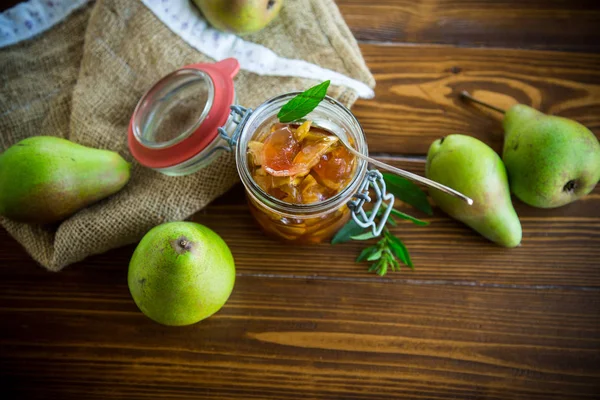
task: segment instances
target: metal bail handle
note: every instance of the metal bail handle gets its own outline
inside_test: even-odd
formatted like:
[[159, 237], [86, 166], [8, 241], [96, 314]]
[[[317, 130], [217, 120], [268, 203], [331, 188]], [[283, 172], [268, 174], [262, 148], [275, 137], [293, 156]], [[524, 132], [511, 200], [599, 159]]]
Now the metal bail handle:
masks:
[[[386, 185], [382, 174], [377, 170], [371, 170], [367, 172], [366, 177], [359, 188], [357, 193], [353, 197], [347, 204], [351, 211], [352, 218], [360, 227], [365, 228], [371, 227], [374, 236], [379, 236], [381, 233], [393, 208], [395, 198], [393, 194], [386, 192]], [[369, 188], [372, 187], [376, 195], [374, 206], [369, 216], [363, 209], [364, 203], [372, 201], [369, 195]], [[374, 221], [384, 200], [387, 201], [385, 210], [378, 224]]]
[[[229, 107], [231, 110], [230, 115], [232, 116], [232, 120], [227, 123], [224, 127], [219, 127], [218, 130], [219, 135], [228, 143], [229, 147], [228, 151], [234, 151], [238, 139], [245, 124], [250, 116], [253, 112], [252, 109], [237, 105], [233, 105]], [[230, 137], [226, 129], [227, 125], [231, 122], [236, 123], [236, 127], [234, 131]]]

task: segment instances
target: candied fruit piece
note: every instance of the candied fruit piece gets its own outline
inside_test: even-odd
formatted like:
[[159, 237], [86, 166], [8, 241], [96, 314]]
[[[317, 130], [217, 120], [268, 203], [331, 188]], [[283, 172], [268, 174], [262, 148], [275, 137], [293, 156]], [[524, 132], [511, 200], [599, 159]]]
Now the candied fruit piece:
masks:
[[278, 232], [284, 234], [287, 238], [291, 236], [294, 239], [305, 234], [306, 230], [306, 228], [299, 226], [282, 225], [278, 225], [274, 227]]
[[283, 199], [288, 196], [288, 194], [284, 191], [279, 188], [273, 187], [271, 187], [268, 192], [270, 195], [280, 200], [284, 200]]
[[275, 187], [282, 188], [285, 186], [296, 186], [300, 185], [304, 178], [304, 176], [302, 175], [296, 175], [294, 176], [281, 176], [283, 177], [277, 176], [271, 176], [272, 182], [272, 186]]
[[328, 221], [320, 230], [312, 232], [306, 232], [309, 233], [307, 237], [312, 239], [314, 243], [318, 243], [330, 238], [346, 224], [350, 217], [349, 214], [340, 217], [333, 221]]
[[327, 188], [320, 185], [318, 183], [312, 175], [307, 175], [300, 186], [301, 195], [301, 199], [303, 204], [308, 204], [317, 202], [325, 200], [327, 197]]
[[295, 186], [297, 186], [301, 184], [307, 174], [298, 174], [293, 177], [291, 177], [291, 184]]
[[272, 186], [275, 187], [279, 188], [290, 185], [290, 177], [278, 177], [272, 176], [274, 177], [271, 177], [272, 182]]
[[338, 141], [338, 138], [334, 136], [327, 136], [316, 142], [305, 145], [293, 160], [293, 167], [288, 171], [290, 175], [308, 174], [313, 167], [319, 162], [321, 156], [329, 151], [332, 146]]
[[347, 180], [351, 177], [354, 165], [354, 157], [344, 146], [337, 146], [330, 152], [321, 156], [320, 161], [314, 166], [313, 170], [320, 182], [324, 185], [333, 190], [340, 190]]
[[293, 160], [300, 150], [300, 143], [296, 141], [289, 126], [283, 126], [282, 128], [275, 131], [265, 140], [263, 148], [263, 166], [268, 173], [275, 176], [290, 176], [289, 170], [294, 166]]
[[332, 213], [334, 214], [328, 214], [325, 218], [321, 218], [318, 222], [319, 223], [315, 223], [310, 226], [309, 227], [307, 223], [307, 233], [312, 234], [327, 229], [334, 223], [336, 222], [339, 217], [337, 213]]
[[[292, 161], [281, 153], [278, 157], [271, 155], [267, 156], [267, 150], [271, 151], [271, 147], [267, 147], [267, 143], [265, 141], [264, 154], [265, 169], [268, 173], [274, 176], [290, 176], [305, 175], [309, 173], [311, 168], [319, 162], [321, 156], [327, 152], [339, 139], [334, 136], [327, 136], [316, 142], [307, 144], [298, 151]], [[281, 152], [284, 153], [286, 148]], [[276, 159], [276, 161], [270, 161]]]
[[281, 123], [275, 123], [271, 126], [270, 131], [272, 133], [283, 128], [287, 127], [288, 125]]
[[310, 228], [321, 223], [324, 219], [327, 219], [327, 216], [319, 216], [321, 217], [317, 217], [309, 218], [305, 219], [305, 223], [308, 229], [309, 228]]
[[269, 176], [254, 175], [253, 178], [256, 183], [266, 192], [268, 193], [271, 187], [271, 177]]
[[257, 168], [254, 172], [255, 175], [260, 176], [267, 176], [267, 174], [263, 167], [259, 167], [261, 168]]
[[250, 141], [248, 144], [248, 152], [252, 158], [252, 161], [255, 166], [261, 166], [263, 163], [263, 150], [264, 144], [260, 142], [256, 141]]
[[329, 135], [320, 132], [313, 129], [309, 130], [304, 137], [305, 142], [306, 141], [317, 141], [329, 136]]
[[309, 133], [312, 122], [313, 121], [306, 121], [295, 130], [295, 137], [298, 142], [300, 142], [304, 140], [304, 139], [307, 135]]
[[286, 194], [282, 199], [283, 200], [289, 203], [296, 203], [298, 202], [299, 192], [297, 187], [295, 186], [289, 185], [285, 185], [278, 188], [280, 190]]

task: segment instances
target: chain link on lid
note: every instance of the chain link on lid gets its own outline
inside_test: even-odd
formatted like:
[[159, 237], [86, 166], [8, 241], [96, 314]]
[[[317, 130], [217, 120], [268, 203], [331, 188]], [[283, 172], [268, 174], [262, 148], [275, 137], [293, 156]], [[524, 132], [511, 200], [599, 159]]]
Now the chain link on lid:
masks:
[[218, 139], [218, 128], [225, 124], [230, 114], [230, 106], [234, 104], [235, 94], [233, 79], [241, 67], [236, 59], [229, 58], [216, 63], [202, 63], [187, 65], [162, 78], [140, 99], [130, 121], [128, 135], [128, 142], [131, 153], [140, 164], [152, 168], [168, 168], [179, 164], [194, 157], [214, 141]]

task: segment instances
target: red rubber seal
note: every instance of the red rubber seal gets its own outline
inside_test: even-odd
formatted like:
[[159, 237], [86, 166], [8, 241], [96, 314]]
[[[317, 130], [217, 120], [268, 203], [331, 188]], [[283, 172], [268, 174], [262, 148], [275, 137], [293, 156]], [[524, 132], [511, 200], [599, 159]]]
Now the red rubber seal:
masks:
[[163, 148], [150, 148], [143, 145], [135, 138], [133, 131], [133, 124], [135, 113], [131, 118], [128, 131], [128, 142], [131, 153], [140, 164], [152, 168], [165, 168], [177, 165], [197, 155], [218, 137], [218, 128], [225, 124], [230, 114], [230, 107], [233, 103], [235, 93], [233, 79], [239, 70], [240, 66], [236, 58], [229, 58], [219, 62], [210, 64], [201, 63], [188, 65], [179, 69], [194, 69], [204, 71], [210, 78], [214, 86], [214, 95], [212, 105], [201, 125], [190, 136], [171, 146]]

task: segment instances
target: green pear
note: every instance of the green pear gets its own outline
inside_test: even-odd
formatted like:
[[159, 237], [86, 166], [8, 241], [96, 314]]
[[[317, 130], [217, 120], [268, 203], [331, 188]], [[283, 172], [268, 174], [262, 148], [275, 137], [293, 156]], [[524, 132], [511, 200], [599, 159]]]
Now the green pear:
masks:
[[503, 123], [505, 138], [503, 150], [503, 160], [507, 169], [512, 192], [522, 201], [535, 207], [546, 208], [558, 207], [573, 202], [591, 192], [600, 179], [600, 144], [594, 134], [582, 124], [566, 118], [546, 115], [526, 105], [518, 104], [507, 110]]
[[259, 31], [269, 24], [278, 14], [282, 6], [283, 0], [194, 0], [195, 4], [199, 7], [205, 17], [214, 28], [224, 31], [242, 34]]
[[582, 124], [570, 119], [548, 115], [522, 104], [516, 104], [506, 111], [472, 97], [468, 92], [462, 91], [461, 97], [501, 113], [505, 114], [503, 122], [505, 137], [502, 157], [508, 173], [511, 190], [521, 201], [533, 206], [543, 208], [555, 208], [572, 202], [590, 193], [600, 179], [600, 143], [594, 134]]
[[169, 222], [152, 228], [142, 239], [136, 248], [130, 261], [128, 273], [128, 285], [132, 296], [139, 309], [151, 319], [164, 325], [177, 326], [190, 325], [209, 317], [218, 311], [225, 304], [233, 290], [235, 282], [235, 266], [232, 254], [225, 241], [216, 233], [207, 227], [193, 222]]
[[17, 221], [42, 224], [61, 221], [81, 209], [120, 190], [128, 182], [130, 175], [130, 165], [118, 154], [111, 151], [89, 148], [58, 137], [38, 136], [25, 139], [10, 147], [0, 155], [0, 215]]
[[474, 204], [470, 206], [460, 199], [444, 193], [436, 189], [430, 189], [430, 196], [441, 209], [452, 217], [464, 223], [488, 239], [504, 247], [515, 247], [521, 242], [522, 230], [520, 222], [511, 201], [506, 170], [498, 154], [483, 142], [469, 136], [454, 134], [433, 142], [428, 151], [426, 169], [426, 176], [430, 179], [450, 187], [473, 199]]

